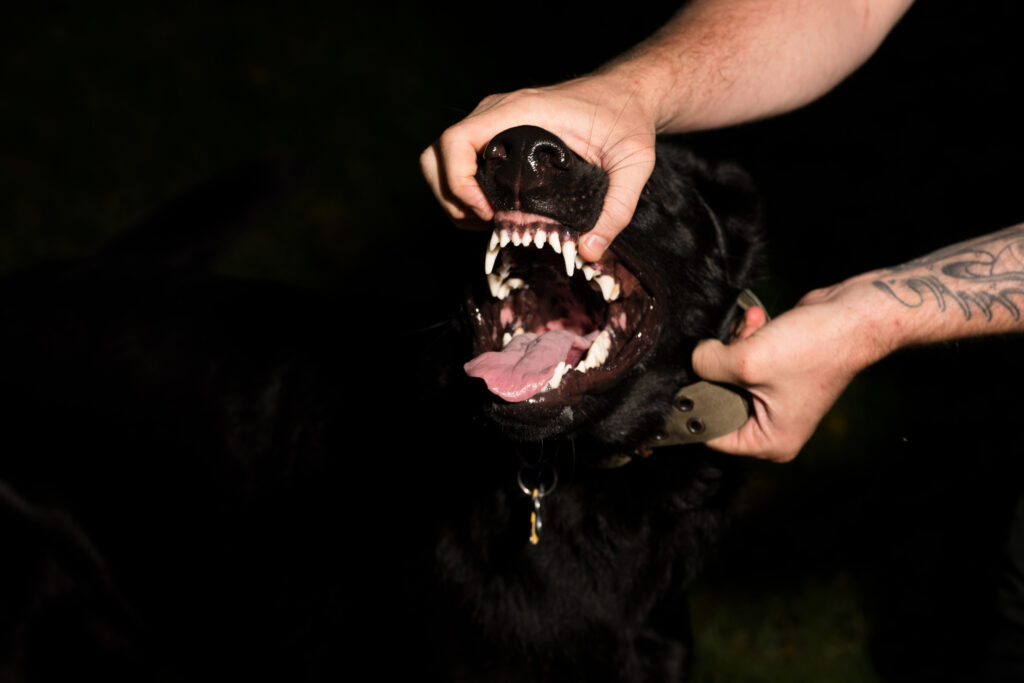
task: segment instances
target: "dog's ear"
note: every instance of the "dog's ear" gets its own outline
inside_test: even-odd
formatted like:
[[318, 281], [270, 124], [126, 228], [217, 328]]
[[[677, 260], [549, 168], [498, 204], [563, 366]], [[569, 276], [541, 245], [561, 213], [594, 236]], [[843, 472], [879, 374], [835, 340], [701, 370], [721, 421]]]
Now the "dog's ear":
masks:
[[755, 264], [760, 262], [763, 248], [762, 231], [762, 209], [760, 197], [749, 174], [738, 166], [730, 163], [722, 163], [708, 167], [706, 174], [698, 174], [696, 179], [698, 192], [713, 217], [719, 245], [729, 284], [738, 290], [750, 287], [759, 279], [760, 273], [755, 271]]

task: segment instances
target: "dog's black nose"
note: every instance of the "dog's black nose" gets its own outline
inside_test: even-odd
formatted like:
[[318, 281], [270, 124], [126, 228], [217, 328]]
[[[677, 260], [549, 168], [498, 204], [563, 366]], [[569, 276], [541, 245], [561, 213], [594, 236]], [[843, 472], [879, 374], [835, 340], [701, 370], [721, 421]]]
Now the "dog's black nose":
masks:
[[559, 137], [537, 126], [518, 126], [498, 134], [483, 148], [476, 177], [482, 189], [496, 211], [521, 211], [540, 214], [561, 220], [565, 223], [585, 229], [592, 225], [600, 211], [607, 179], [603, 171], [580, 158]]
[[497, 175], [513, 175], [517, 176], [521, 173], [530, 180], [540, 180], [548, 174], [567, 171], [572, 167], [573, 154], [561, 139], [545, 130], [534, 126], [520, 126], [502, 132], [490, 141], [484, 150], [482, 155], [485, 166], [490, 166]]

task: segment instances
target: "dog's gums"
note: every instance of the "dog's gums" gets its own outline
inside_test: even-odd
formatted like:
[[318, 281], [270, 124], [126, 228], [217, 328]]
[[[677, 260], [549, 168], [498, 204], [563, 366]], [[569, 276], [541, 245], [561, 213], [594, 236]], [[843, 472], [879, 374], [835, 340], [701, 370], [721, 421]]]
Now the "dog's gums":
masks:
[[485, 270], [491, 299], [475, 304], [478, 355], [465, 365], [466, 374], [483, 379], [491, 392], [509, 402], [521, 402], [543, 394], [545, 399], [566, 398], [590, 387], [584, 375], [600, 370], [607, 375], [628, 365], [620, 354], [629, 340], [643, 337], [641, 325], [653, 299], [620, 259], [610, 249], [598, 263], [584, 263], [576, 253], [577, 232], [548, 217], [516, 211], [502, 211], [495, 214], [493, 231], [485, 257]]

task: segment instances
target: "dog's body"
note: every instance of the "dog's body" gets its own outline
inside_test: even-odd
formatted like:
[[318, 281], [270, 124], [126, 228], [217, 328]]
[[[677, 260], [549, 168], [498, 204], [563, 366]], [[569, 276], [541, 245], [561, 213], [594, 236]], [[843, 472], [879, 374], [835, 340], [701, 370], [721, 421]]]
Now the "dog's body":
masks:
[[[471, 323], [396, 340], [404, 358], [415, 345], [426, 359], [430, 385], [397, 397], [392, 390], [412, 373], [376, 370], [397, 356], [383, 333], [372, 359], [348, 326], [323, 313], [332, 305], [301, 293], [204, 277], [170, 257], [155, 268], [131, 239], [91, 262], [14, 277], [5, 284], [2, 352], [11, 360], [2, 395], [8, 445], [0, 472], [0, 523], [17, 560], [4, 565], [3, 669], [14, 679], [57, 680], [72, 672], [120, 679], [217, 680], [238, 676], [315, 681], [345, 674], [350, 658], [378, 659], [383, 667], [438, 680], [678, 680], [685, 677], [689, 632], [683, 591], [718, 532], [731, 485], [719, 461], [701, 446], [669, 449], [619, 467], [662, 429], [676, 389], [695, 380], [688, 359], [697, 339], [727, 336], [738, 292], [750, 284], [760, 240], [747, 180], [731, 167], [712, 169], [681, 150], [665, 147], [633, 221], [598, 274], [614, 276], [620, 295], [587, 302], [578, 316], [564, 300], [556, 306], [557, 325], [525, 318], [534, 298], [567, 299], [580, 282], [555, 289], [528, 278], [548, 275], [552, 262], [526, 266], [537, 246], [519, 247], [499, 287], [522, 274], [528, 286], [491, 302], [481, 281], [467, 307]], [[554, 137], [532, 128], [504, 139], [483, 164], [481, 183], [513, 230], [553, 232], [557, 220], [564, 246], [597, 216], [605, 178], [576, 158], [570, 176], [545, 175], [542, 183], [514, 183], [511, 199], [494, 160], [521, 164], [513, 147], [563, 157], [569, 153]], [[458, 367], [472, 356], [499, 353], [506, 324], [518, 321], [539, 337], [552, 328], [572, 328], [584, 336], [609, 327], [608, 359], [518, 401], [496, 398]], [[483, 371], [507, 393], [521, 390], [523, 381], [492, 367]], [[357, 355], [374, 373], [355, 370], [348, 359]], [[539, 496], [540, 532], [530, 522]], [[501, 315], [505, 299], [519, 308]], [[386, 415], [385, 429], [367, 425]]]

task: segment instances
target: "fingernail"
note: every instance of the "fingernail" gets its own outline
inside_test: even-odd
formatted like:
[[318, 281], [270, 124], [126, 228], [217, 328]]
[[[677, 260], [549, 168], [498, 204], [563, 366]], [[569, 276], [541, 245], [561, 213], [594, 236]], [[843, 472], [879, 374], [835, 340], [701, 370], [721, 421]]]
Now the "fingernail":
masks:
[[603, 254], [609, 243], [602, 236], [594, 234], [590, 234], [583, 237], [583, 245], [590, 253]]

